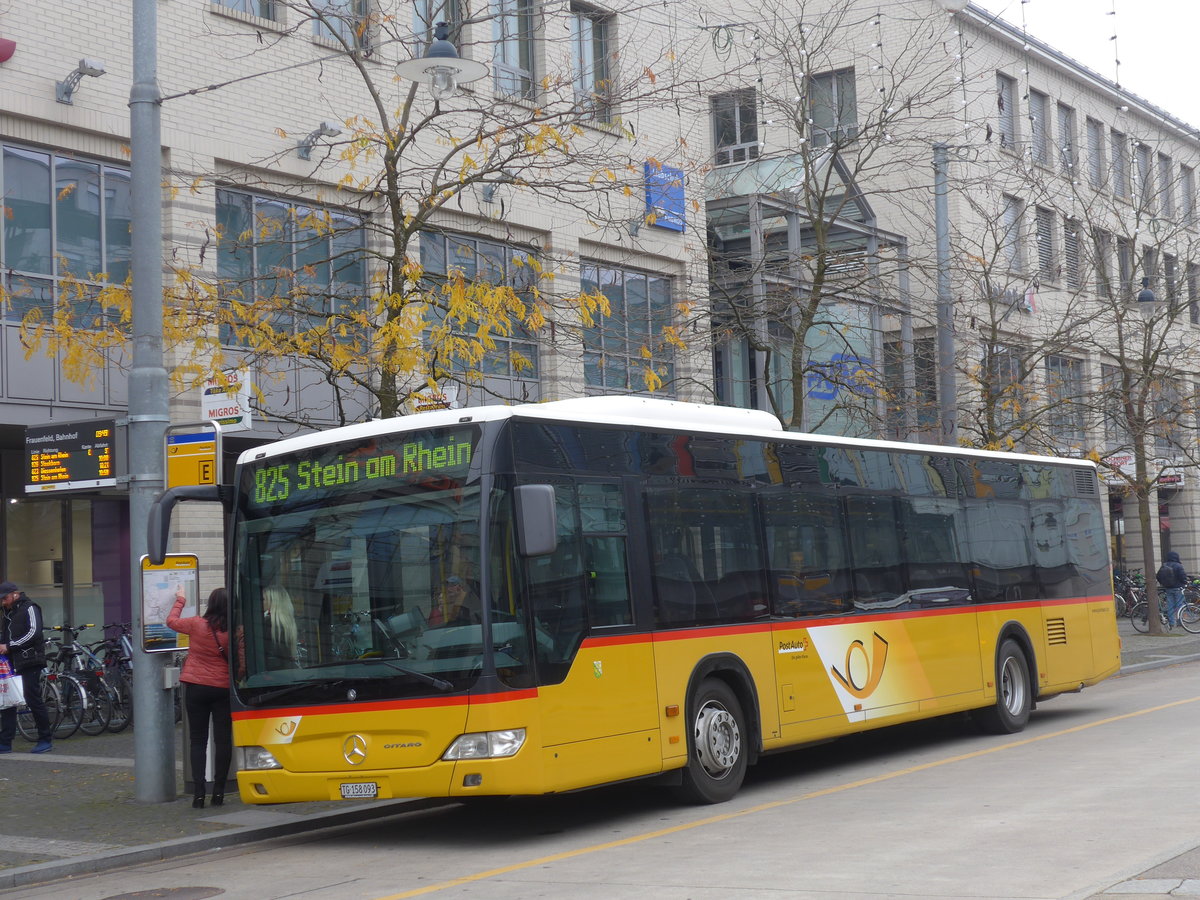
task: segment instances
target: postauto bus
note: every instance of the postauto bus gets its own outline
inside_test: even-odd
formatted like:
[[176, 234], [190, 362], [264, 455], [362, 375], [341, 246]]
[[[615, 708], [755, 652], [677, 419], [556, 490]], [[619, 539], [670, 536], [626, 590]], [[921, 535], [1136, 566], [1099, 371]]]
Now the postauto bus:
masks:
[[1096, 468], [1090, 462], [791, 433], [767, 413], [628, 396], [432, 412], [287, 439], [242, 453], [233, 486], [167, 490], [152, 511], [151, 559], [162, 557], [172, 508], [178, 499], [221, 499], [227, 504], [234, 731], [241, 798], [249, 804], [359, 798], [543, 794], [656, 775], [696, 802], [719, 802], [734, 796], [749, 765], [768, 752], [896, 723], [966, 711], [992, 733], [1019, 732], [1037, 702], [1099, 682], [1120, 668], [1106, 539]]

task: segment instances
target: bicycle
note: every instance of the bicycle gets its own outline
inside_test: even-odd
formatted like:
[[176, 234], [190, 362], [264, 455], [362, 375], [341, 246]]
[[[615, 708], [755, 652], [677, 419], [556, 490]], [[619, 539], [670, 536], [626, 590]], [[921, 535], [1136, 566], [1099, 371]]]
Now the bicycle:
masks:
[[1114, 574], [1114, 602], [1116, 617], [1129, 616], [1139, 602], [1145, 602], [1144, 587], [1136, 574], [1122, 572]]
[[[47, 713], [52, 735], [55, 731], [62, 716], [62, 707], [59, 693], [54, 683], [49, 680], [48, 672], [44, 669], [40, 675], [42, 697]], [[22, 737], [31, 742], [36, 742], [39, 738], [38, 730], [31, 711], [27, 705], [22, 704], [18, 709], [17, 718], [17, 728]]]
[[114, 704], [113, 692], [102, 676], [103, 669], [98, 658], [78, 641], [79, 633], [93, 625], [74, 627], [64, 624], [50, 629], [61, 633], [62, 637], [48, 642], [47, 660], [52, 679], [56, 682], [63, 700], [64, 716], [55, 732], [58, 738], [68, 737], [78, 729], [91, 736], [101, 734], [108, 728]]
[[132, 665], [132, 641], [130, 623], [110, 623], [102, 626], [105, 632], [120, 630], [115, 636], [108, 636], [87, 648], [103, 672], [103, 676], [113, 694], [113, 710], [108, 726], [109, 732], [120, 733], [132, 723], [133, 714]]

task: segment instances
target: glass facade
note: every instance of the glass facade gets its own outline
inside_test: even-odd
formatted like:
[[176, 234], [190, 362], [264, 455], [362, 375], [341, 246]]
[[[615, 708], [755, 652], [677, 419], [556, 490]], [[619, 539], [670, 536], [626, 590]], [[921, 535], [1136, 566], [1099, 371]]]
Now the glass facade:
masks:
[[69, 282], [80, 313], [86, 313], [90, 298], [103, 282], [122, 284], [129, 275], [132, 203], [129, 170], [55, 152], [3, 143], [0, 158], [0, 200], [4, 225], [0, 239], [0, 286], [8, 297], [5, 313], [9, 320], [20, 320], [33, 309], [51, 310], [58, 292]]

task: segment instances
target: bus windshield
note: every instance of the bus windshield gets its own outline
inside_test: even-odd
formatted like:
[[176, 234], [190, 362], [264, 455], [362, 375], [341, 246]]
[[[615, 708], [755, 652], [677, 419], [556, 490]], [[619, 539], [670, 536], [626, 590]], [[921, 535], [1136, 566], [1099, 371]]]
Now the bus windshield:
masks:
[[[354, 467], [347, 446], [326, 446], [245, 466], [241, 478], [246, 491], [234, 525], [235, 578], [232, 616], [236, 647], [235, 687], [246, 706], [397, 698], [466, 689], [478, 677], [483, 659], [481, 609], [478, 598], [480, 491], [468, 482], [469, 449], [462, 464], [444, 465], [438, 473], [407, 471], [404, 461], [413, 441], [445, 447], [446, 435], [401, 436], [371, 444], [370, 460], [392, 460], [373, 469], [386, 475], [368, 477]], [[458, 444], [470, 448], [472, 435], [458, 435]]]

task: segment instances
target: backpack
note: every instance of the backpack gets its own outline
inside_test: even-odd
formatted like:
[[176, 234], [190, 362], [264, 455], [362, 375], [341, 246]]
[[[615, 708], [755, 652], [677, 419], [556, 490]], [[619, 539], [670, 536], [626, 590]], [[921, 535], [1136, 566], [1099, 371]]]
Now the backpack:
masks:
[[1156, 579], [1159, 585], [1166, 587], [1175, 587], [1177, 580], [1175, 573], [1169, 564], [1165, 563], [1159, 569], [1156, 574]]

